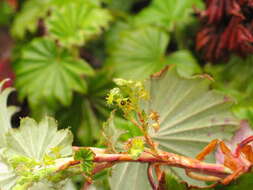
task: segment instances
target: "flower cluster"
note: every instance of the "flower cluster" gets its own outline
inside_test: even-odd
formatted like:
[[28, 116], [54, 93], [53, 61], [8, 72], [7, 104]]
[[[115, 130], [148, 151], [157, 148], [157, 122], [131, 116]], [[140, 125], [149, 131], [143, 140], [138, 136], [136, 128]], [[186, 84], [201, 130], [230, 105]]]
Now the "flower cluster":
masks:
[[202, 11], [199, 11], [199, 16], [203, 24], [203, 26], [197, 35], [196, 49], [202, 53], [205, 60], [214, 62], [226, 59], [228, 59], [231, 53], [234, 53], [240, 56], [245, 56], [250, 53], [253, 53], [253, 0], [206, 0], [206, 10]]

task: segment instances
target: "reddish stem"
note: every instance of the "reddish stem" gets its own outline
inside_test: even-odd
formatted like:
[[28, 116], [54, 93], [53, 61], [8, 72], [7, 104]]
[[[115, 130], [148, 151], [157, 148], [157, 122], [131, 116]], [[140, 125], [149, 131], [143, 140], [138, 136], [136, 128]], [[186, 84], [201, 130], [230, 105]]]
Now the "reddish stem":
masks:
[[253, 141], [253, 136], [251, 136], [245, 139], [237, 145], [237, 147], [235, 151], [235, 156], [238, 157], [239, 157], [241, 150], [244, 146]]
[[198, 160], [186, 157], [171, 153], [164, 152], [159, 154], [159, 158], [145, 152], [141, 154], [141, 156], [136, 160], [135, 160], [128, 154], [95, 154], [94, 162], [133, 162], [154, 163], [160, 163], [166, 165], [172, 166], [189, 169], [191, 171], [192, 171], [204, 174], [211, 175], [223, 178], [232, 173], [231, 172], [230, 170], [224, 166], [219, 164], [213, 164], [202, 162]]
[[[94, 152], [94, 162], [102, 164], [97, 165], [93, 172], [97, 173], [97, 171], [101, 171], [102, 169], [110, 167], [114, 164], [125, 162], [133, 162], [150, 163], [154, 163], [187, 169], [189, 171], [195, 172], [212, 176], [215, 176], [221, 178], [225, 178], [233, 172], [231, 170], [223, 165], [219, 164], [213, 164], [200, 161], [196, 159], [190, 158], [172, 153], [161, 151], [158, 152], [159, 155], [154, 155], [147, 152], [143, 152], [137, 160], [133, 159], [131, 155], [123, 153], [115, 154], [110, 154], [106, 153], [105, 149], [93, 148], [87, 148]], [[82, 148], [80, 147], [74, 147], [73, 149], [76, 151]], [[77, 165], [79, 161], [75, 161]], [[70, 165], [74, 165], [72, 161]], [[65, 164], [64, 168], [68, 167]]]
[[155, 183], [153, 176], [153, 170], [152, 172], [153, 167], [152, 169], [153, 164], [149, 163], [147, 170], [148, 178], [151, 186], [153, 190], [157, 190], [157, 185]]

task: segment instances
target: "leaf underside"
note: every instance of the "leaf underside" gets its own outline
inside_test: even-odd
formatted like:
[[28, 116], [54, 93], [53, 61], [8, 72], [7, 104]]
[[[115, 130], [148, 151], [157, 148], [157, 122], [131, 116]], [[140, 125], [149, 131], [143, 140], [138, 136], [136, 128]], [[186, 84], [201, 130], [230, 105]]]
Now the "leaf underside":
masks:
[[[157, 133], [150, 131], [152, 138], [160, 144], [160, 149], [194, 158], [201, 150], [205, 146], [213, 139], [229, 139], [238, 124], [238, 120], [234, 118], [234, 117], [230, 110], [232, 103], [231, 99], [213, 90], [208, 89], [210, 81], [202, 77], [184, 78], [180, 77], [174, 67], [164, 71], [158, 76], [154, 76], [146, 82], [146, 87], [150, 94], [150, 100], [142, 105], [143, 109], [148, 113], [152, 111], [157, 111], [160, 117], [160, 129]], [[117, 182], [124, 174], [125, 186], [128, 186], [128, 177], [133, 178], [133, 175], [129, 171], [130, 171], [138, 166], [135, 164], [123, 164], [120, 168], [116, 166], [116, 168], [112, 175], [111, 186], [113, 190], [118, 190]], [[199, 185], [203, 184], [203, 183], [192, 180], [185, 176], [182, 169], [172, 169], [174, 174], [175, 174], [183, 180]], [[136, 181], [145, 181], [144, 178], [147, 179], [146, 173], [135, 178]], [[139, 185], [134, 189], [144, 190], [143, 185], [148, 184], [148, 180], [144, 183]], [[209, 161], [213, 161], [213, 156], [207, 160]], [[128, 171], [122, 171], [126, 166]], [[148, 166], [144, 165], [143, 167], [137, 167], [141, 169]], [[134, 180], [132, 179], [132, 184]]]
[[8, 150], [11, 154], [15, 155], [19, 155], [31, 158], [41, 162], [45, 155], [50, 153], [53, 148], [59, 147], [61, 157], [66, 157], [72, 155], [72, 144], [73, 138], [72, 134], [69, 129], [64, 129], [57, 131], [57, 124], [55, 120], [51, 118], [47, 117], [37, 124], [33, 119], [27, 118], [22, 119], [19, 129], [14, 129], [9, 132], [7, 136]]

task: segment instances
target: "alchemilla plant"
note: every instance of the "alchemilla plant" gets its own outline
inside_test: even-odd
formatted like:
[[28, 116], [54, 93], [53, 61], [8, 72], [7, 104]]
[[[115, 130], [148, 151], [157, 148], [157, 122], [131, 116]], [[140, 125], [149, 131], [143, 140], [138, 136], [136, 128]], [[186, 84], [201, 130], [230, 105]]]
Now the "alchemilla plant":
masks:
[[1, 0], [0, 5], [0, 190], [175, 190], [199, 189], [220, 190], [251, 189], [253, 178], [251, 170], [253, 163], [253, 130], [253, 112], [252, 49], [253, 37], [252, 22], [253, 4], [251, 0], [69, 0]]

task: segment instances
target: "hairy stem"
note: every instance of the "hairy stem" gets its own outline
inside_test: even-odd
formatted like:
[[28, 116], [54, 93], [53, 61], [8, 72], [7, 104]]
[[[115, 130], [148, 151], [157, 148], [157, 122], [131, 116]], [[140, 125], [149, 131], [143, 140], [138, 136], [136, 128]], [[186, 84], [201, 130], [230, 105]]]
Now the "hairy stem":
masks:
[[[190, 158], [172, 153], [161, 151], [159, 151], [158, 156], [152, 154], [147, 152], [143, 152], [139, 157], [138, 159], [133, 159], [131, 155], [129, 154], [122, 153], [116, 154], [110, 154], [106, 153], [104, 149], [92, 148], [87, 148], [93, 151], [95, 156], [93, 161], [96, 163], [111, 163], [115, 164], [123, 162], [129, 162], [154, 163], [158, 163], [162, 165], [164, 165], [182, 168], [187, 169], [187, 171], [195, 172], [208, 175], [215, 176], [220, 178], [224, 178], [231, 174], [232, 172], [231, 170], [223, 165], [219, 164], [215, 164], [203, 162], [196, 159]], [[80, 149], [79, 147], [75, 147], [74, 150], [76, 150]], [[111, 164], [105, 165], [110, 167], [110, 165]]]

